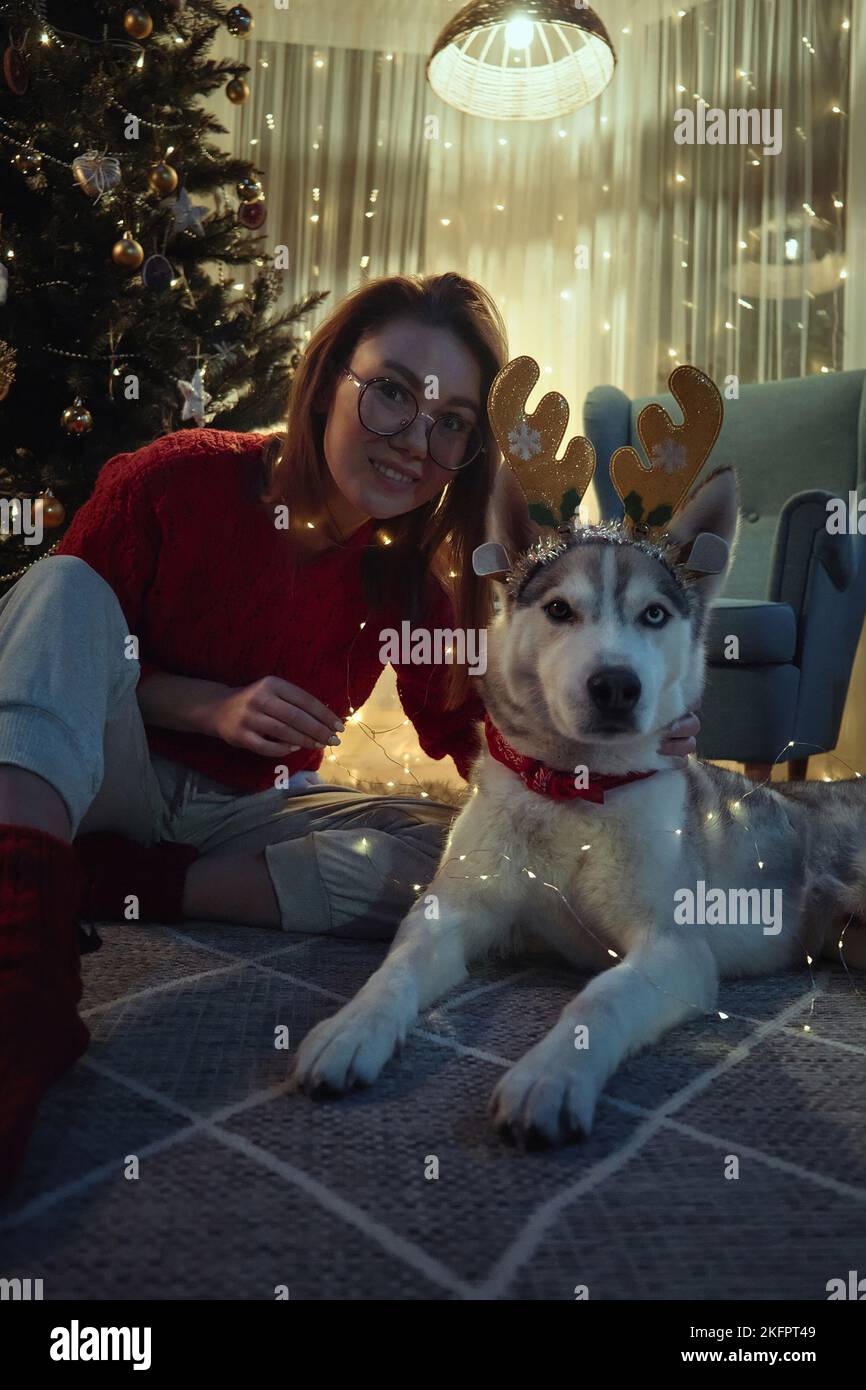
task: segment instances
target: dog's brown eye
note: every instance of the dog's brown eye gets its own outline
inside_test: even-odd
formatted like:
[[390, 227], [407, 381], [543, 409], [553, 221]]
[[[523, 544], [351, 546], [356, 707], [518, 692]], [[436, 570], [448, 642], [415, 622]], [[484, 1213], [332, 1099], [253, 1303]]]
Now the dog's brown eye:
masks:
[[641, 616], [641, 621], [648, 626], [658, 628], [664, 626], [670, 616], [669, 612], [665, 608], [659, 604], [651, 604], [644, 611]]
[[556, 599], [545, 605], [544, 610], [551, 619], [557, 622], [561, 622], [566, 621], [574, 615], [569, 605], [564, 600]]

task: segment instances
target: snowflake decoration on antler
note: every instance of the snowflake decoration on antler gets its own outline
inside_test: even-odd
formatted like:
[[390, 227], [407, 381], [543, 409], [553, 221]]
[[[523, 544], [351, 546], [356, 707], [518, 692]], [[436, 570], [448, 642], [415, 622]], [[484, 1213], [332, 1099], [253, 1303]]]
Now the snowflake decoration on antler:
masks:
[[654, 466], [669, 474], [677, 472], [684, 468], [688, 461], [688, 452], [685, 446], [670, 439], [666, 439], [652, 451], [651, 455]]
[[538, 455], [541, 450], [541, 440], [539, 431], [529, 426], [528, 422], [524, 419], [519, 426], [511, 430], [508, 435], [508, 441], [511, 451], [518, 457], [526, 461]]

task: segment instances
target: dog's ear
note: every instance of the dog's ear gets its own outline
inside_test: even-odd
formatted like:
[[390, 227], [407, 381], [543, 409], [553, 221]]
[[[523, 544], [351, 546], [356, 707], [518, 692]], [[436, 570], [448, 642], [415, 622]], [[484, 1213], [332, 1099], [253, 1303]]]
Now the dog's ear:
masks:
[[490, 539], [503, 545], [512, 559], [530, 547], [541, 534], [541, 528], [531, 519], [527, 501], [520, 483], [510, 467], [504, 463], [499, 467], [495, 480], [488, 509], [487, 534]]
[[691, 569], [690, 560], [694, 557], [695, 584], [707, 603], [720, 592], [727, 572], [738, 526], [738, 491], [735, 471], [726, 466], [714, 472], [675, 515], [667, 531], [669, 545], [680, 548], [679, 562]]

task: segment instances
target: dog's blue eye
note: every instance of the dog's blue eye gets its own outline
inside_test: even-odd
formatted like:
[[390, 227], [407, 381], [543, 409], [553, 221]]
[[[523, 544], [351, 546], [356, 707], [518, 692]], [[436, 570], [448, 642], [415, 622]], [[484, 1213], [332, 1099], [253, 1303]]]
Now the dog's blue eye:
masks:
[[670, 616], [669, 612], [659, 604], [652, 604], [645, 609], [641, 616], [641, 620], [645, 625], [656, 628], [664, 626]]
[[557, 622], [561, 622], [566, 621], [574, 615], [569, 605], [564, 601], [560, 599], [555, 599], [544, 606], [544, 610], [551, 619]]

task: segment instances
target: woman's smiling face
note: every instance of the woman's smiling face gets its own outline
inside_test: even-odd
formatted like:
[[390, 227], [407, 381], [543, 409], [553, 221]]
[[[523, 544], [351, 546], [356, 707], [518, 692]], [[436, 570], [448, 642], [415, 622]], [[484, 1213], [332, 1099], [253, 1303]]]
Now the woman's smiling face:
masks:
[[[420, 412], [432, 417], [456, 416], [467, 425], [483, 426], [480, 367], [469, 348], [448, 329], [427, 327], [409, 318], [399, 318], [360, 342], [348, 362], [342, 365], [331, 397], [324, 436], [325, 456], [336, 493], [328, 502], [342, 529], [359, 525], [369, 517], [381, 520], [406, 513], [432, 500], [455, 474], [437, 465], [429, 455], [427, 437], [432, 425], [420, 415], [399, 435], [383, 436], [366, 429], [358, 416], [360, 387], [341, 369], [346, 365], [364, 383], [375, 377], [387, 377], [416, 399]], [[438, 381], [438, 396], [429, 400], [424, 390], [430, 377]]]

